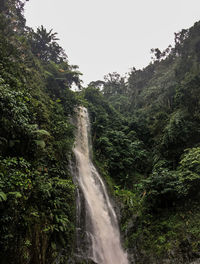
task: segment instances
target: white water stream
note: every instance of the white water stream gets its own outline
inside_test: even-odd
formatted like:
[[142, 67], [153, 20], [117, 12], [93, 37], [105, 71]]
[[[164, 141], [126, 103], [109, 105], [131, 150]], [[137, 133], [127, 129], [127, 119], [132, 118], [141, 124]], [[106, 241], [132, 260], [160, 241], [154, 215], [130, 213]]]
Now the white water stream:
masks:
[[78, 177], [77, 177], [79, 186], [82, 191], [85, 201], [88, 219], [86, 219], [86, 232], [91, 236], [91, 252], [89, 257], [95, 262], [99, 264], [128, 264], [127, 254], [122, 249], [120, 241], [120, 236], [116, 214], [110, 201], [105, 185], [93, 164], [90, 157], [89, 138], [89, 126], [90, 126], [87, 109], [83, 107], [79, 107], [77, 111], [77, 129], [76, 142], [74, 150], [77, 165]]

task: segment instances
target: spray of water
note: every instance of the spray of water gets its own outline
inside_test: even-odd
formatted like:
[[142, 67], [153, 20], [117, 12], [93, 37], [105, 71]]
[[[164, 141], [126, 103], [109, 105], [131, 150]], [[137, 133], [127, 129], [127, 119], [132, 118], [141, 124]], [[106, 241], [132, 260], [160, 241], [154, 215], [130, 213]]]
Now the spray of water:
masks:
[[[110, 201], [105, 185], [93, 164], [91, 160], [89, 146], [89, 126], [90, 126], [87, 109], [83, 107], [79, 107], [77, 111], [77, 127], [76, 142], [74, 150], [77, 166], [77, 177], [79, 188], [80, 188], [85, 200], [85, 209], [87, 212], [86, 227], [86, 231], [89, 235], [91, 243], [90, 248], [90, 258], [98, 264], [128, 264], [127, 254], [122, 249], [120, 241], [120, 236], [116, 214]], [[80, 206], [80, 201], [78, 201], [78, 205]]]

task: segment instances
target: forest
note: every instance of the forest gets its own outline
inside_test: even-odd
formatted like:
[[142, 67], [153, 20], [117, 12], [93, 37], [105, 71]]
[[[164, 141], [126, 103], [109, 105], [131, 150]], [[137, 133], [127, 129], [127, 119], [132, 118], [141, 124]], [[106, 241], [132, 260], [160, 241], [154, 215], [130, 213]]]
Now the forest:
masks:
[[[188, 264], [200, 260], [200, 104], [200, 22], [196, 22], [191, 28], [182, 30], [174, 35], [174, 43], [162, 51], [158, 48], [151, 49], [152, 60], [147, 67], [137, 70], [134, 66], [125, 78], [116, 72], [107, 74], [103, 80], [91, 81], [87, 88], [82, 86], [81, 73], [77, 65], [71, 65], [64, 50], [58, 43], [57, 33], [52, 30], [48, 31], [41, 25], [35, 30], [27, 26], [24, 11], [25, 0], [0, 0], [0, 216], [0, 264], [45, 264], [90, 263], [88, 259], [81, 262], [75, 259], [76, 245], [76, 188], [70, 168], [73, 157], [73, 148], [76, 129], [72, 121], [77, 107], [81, 105], [87, 108], [90, 116], [93, 151], [93, 161], [106, 182], [108, 190], [117, 206], [123, 245], [129, 255], [130, 263], [139, 264]], [[77, 91], [71, 89], [75, 84]]]

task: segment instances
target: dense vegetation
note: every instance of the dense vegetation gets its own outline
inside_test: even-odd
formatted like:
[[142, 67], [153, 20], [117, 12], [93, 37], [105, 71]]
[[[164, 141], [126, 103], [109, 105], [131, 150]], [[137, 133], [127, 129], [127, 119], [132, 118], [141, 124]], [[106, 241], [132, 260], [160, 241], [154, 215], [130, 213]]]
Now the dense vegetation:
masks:
[[69, 257], [73, 248], [75, 220], [75, 188], [69, 172], [69, 156], [73, 145], [74, 131], [73, 127], [69, 120], [74, 108], [78, 103], [76, 96], [70, 89], [73, 83], [80, 86], [79, 72], [76, 67], [69, 64], [65, 53], [56, 41], [56, 33], [49, 32], [42, 26], [35, 32], [30, 28], [26, 27], [23, 12], [24, 2], [19, 0], [0, 0], [0, 7], [0, 215], [0, 263], [51, 263], [58, 258], [61, 262], [64, 255]]
[[0, 263], [19, 264], [69, 263], [73, 255], [75, 235], [75, 189], [69, 169], [69, 162], [74, 140], [74, 128], [70, 121], [76, 106], [82, 104], [88, 107], [92, 126], [92, 139], [94, 151], [94, 161], [105, 178], [121, 210], [121, 228], [124, 235], [124, 244], [137, 263], [162, 263], [166, 259], [173, 263], [187, 263], [200, 257], [200, 209], [199, 205], [200, 191], [200, 32], [200, 22], [196, 23], [193, 27], [175, 34], [175, 45], [161, 51], [157, 48], [152, 50], [152, 62], [142, 70], [133, 69], [126, 78], [116, 73], [108, 74], [104, 80], [94, 81], [87, 87], [78, 92], [74, 92], [70, 89], [74, 84], [81, 89], [80, 73], [77, 66], [70, 65], [63, 49], [59, 46], [57, 36], [52, 30], [48, 31], [42, 26], [35, 31], [26, 26], [23, 10], [25, 1], [19, 0], [0, 0], [0, 214]]
[[116, 73], [108, 74], [103, 81], [92, 82], [88, 88], [83, 91], [85, 97], [89, 103], [92, 123], [92, 132], [96, 161], [102, 171], [109, 180], [112, 190], [122, 204], [122, 215], [121, 222], [122, 228], [126, 234], [125, 243], [128, 249], [133, 249], [137, 263], [161, 263], [163, 259], [170, 259], [170, 263], [185, 263], [198, 257], [200, 252], [199, 219], [200, 210], [198, 203], [200, 196], [200, 111], [200, 23], [198, 22], [188, 30], [183, 30], [175, 35], [175, 47], [169, 46], [166, 50], [152, 49], [153, 60], [144, 70], [137, 70], [133, 68], [128, 77], [123, 77]]

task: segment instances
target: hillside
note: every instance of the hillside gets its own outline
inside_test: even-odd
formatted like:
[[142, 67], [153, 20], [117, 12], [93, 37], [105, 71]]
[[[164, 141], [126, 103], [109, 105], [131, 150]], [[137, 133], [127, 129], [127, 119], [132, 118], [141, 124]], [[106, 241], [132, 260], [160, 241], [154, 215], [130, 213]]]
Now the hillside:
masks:
[[200, 71], [200, 24], [198, 21], [193, 27], [175, 34], [175, 47], [170, 46], [162, 52], [158, 49], [153, 49], [155, 59], [143, 70], [132, 69], [127, 79], [116, 73], [108, 74], [104, 81], [92, 82], [90, 87], [83, 91], [85, 97], [89, 102], [92, 124], [95, 158], [103, 173], [107, 175], [113, 192], [122, 204], [121, 213], [121, 225], [125, 235], [125, 243], [136, 259], [136, 263], [168, 263], [163, 261], [167, 260], [171, 263], [187, 263], [199, 257], [199, 213], [200, 213], [198, 204], [199, 198], [200, 135], [199, 128], [200, 121], [199, 104], [200, 81], [199, 77]]
[[[130, 256], [130, 263], [141, 264], [159, 264], [166, 263], [187, 264], [200, 259], [200, 208], [199, 204], [200, 190], [200, 21], [192, 27], [175, 34], [175, 44], [161, 51], [157, 48], [151, 50], [154, 57], [146, 68], [138, 70], [133, 68], [126, 78], [116, 73], [109, 73], [104, 80], [93, 81], [87, 88], [82, 88], [81, 75], [76, 65], [71, 65], [63, 48], [58, 44], [57, 33], [40, 26], [35, 30], [26, 26], [24, 11], [25, 0], [0, 0], [0, 214], [0, 263], [19, 264], [81, 263], [76, 258], [76, 188], [72, 175], [73, 158], [72, 150], [75, 138], [75, 127], [72, 121], [77, 106], [82, 105], [88, 108], [90, 116], [93, 150], [93, 161], [107, 184], [110, 193], [114, 198], [119, 217], [123, 243]], [[74, 84], [79, 88], [78, 92], [71, 91]]]
[[69, 257], [73, 249], [75, 222], [75, 188], [69, 170], [69, 158], [74, 140], [74, 129], [69, 119], [73, 112], [74, 108], [79, 102], [75, 95], [70, 89], [72, 82], [80, 86], [79, 73], [76, 66], [70, 65], [63, 50], [56, 42], [56, 34], [51, 31], [49, 32], [42, 26], [38, 28], [36, 32], [25, 26], [25, 19], [23, 15], [24, 2], [20, 1], [0, 1], [0, 6], [0, 209], [1, 213], [0, 224], [0, 263], [52, 263], [64, 249]]

